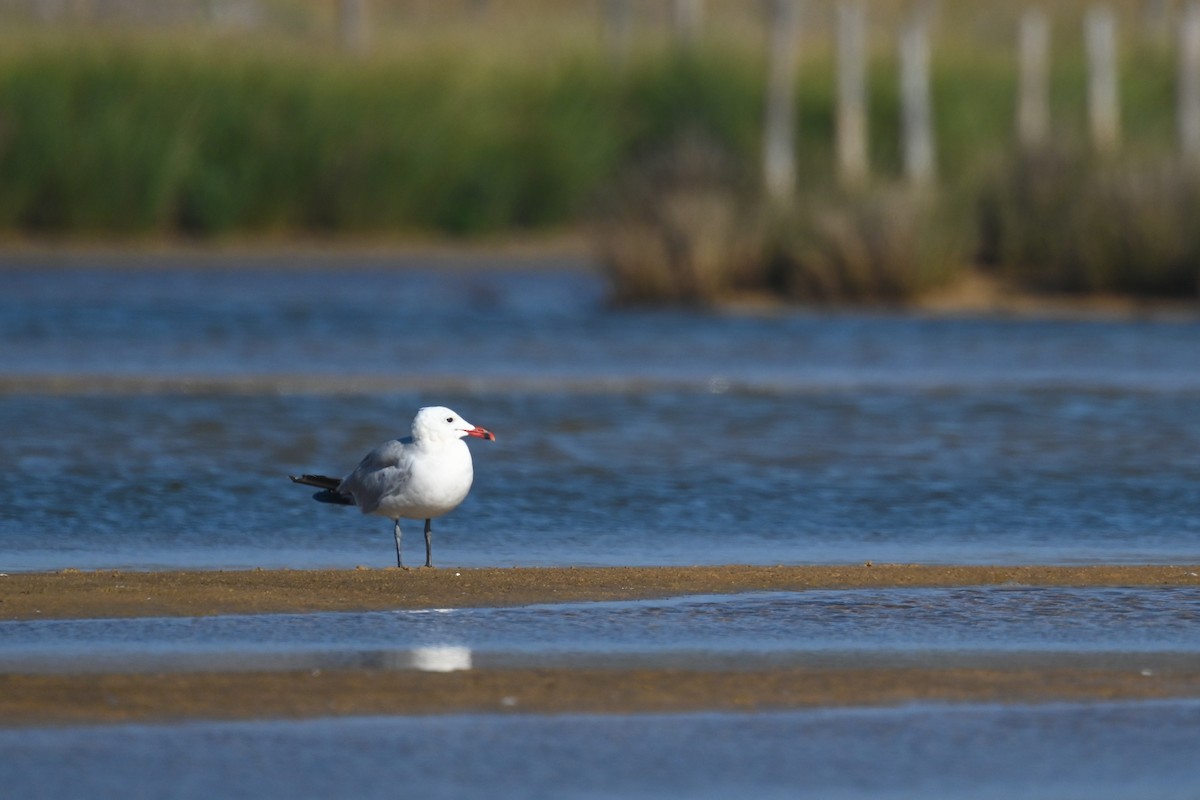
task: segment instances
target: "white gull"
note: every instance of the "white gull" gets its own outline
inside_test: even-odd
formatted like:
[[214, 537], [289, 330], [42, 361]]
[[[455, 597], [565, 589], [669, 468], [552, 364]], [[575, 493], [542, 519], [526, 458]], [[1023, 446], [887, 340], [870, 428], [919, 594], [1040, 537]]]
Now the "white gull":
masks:
[[358, 506], [364, 514], [376, 514], [393, 520], [397, 565], [403, 568], [400, 518], [425, 520], [426, 567], [431, 567], [431, 520], [452, 511], [466, 498], [473, 481], [473, 466], [470, 451], [463, 439], [468, 436], [494, 441], [495, 437], [489, 430], [470, 424], [450, 408], [435, 406], [420, 408], [413, 421], [410, 436], [384, 442], [366, 455], [353, 472], [341, 479], [317, 475], [290, 476], [291, 481], [323, 489], [312, 496], [320, 502]]

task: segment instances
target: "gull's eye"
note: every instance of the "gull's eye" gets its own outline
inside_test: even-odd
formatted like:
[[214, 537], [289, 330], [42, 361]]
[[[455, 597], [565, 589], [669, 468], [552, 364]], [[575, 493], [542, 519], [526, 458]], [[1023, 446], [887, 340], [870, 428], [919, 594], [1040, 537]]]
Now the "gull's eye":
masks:
[[451, 423], [453, 423], [454, 419], [453, 417], [447, 417], [446, 420], [446, 422]]

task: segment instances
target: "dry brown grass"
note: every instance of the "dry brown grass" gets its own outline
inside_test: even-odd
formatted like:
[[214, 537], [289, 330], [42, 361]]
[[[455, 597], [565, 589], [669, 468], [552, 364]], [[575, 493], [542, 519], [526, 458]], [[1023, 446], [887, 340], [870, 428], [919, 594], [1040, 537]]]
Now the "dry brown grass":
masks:
[[601, 203], [594, 228], [597, 250], [612, 280], [616, 302], [667, 301], [684, 304], [711, 303], [737, 287], [762, 283], [764, 267], [762, 257], [763, 222], [755, 200], [735, 161], [713, 143], [697, 135], [687, 135], [674, 144], [630, 166]]

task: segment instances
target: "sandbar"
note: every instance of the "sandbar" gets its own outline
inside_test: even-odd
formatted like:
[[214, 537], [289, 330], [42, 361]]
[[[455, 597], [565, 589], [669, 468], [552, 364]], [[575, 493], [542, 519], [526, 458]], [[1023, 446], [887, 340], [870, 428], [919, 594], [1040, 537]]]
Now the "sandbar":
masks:
[[1186, 670], [1147, 674], [1142, 671], [1066, 667], [1037, 669], [950, 668], [784, 669], [757, 671], [720, 671], [673, 669], [530, 669], [470, 670], [446, 673], [383, 670], [63, 675], [0, 674], [0, 726], [14, 726], [222, 719], [290, 719], [355, 715], [428, 715], [452, 713], [679, 713], [701, 711], [744, 712], [837, 706], [874, 706], [921, 702], [1033, 703], [1055, 701], [1144, 700], [1200, 696], [1200, 672]]
[[761, 566], [481, 568], [193, 571], [128, 571], [67, 569], [51, 573], [12, 573], [0, 577], [0, 619], [101, 618], [385, 610], [392, 609], [513, 606], [529, 604], [646, 599], [686, 595], [841, 588], [930, 587], [981, 585], [1077, 586], [1169, 586], [1200, 585], [1200, 565], [968, 566], [864, 564], [825, 566]]
[[[620, 667], [517, 666], [476, 668], [445, 673], [379, 668], [70, 672], [0, 674], [0, 726], [255, 719], [293, 719], [350, 715], [425, 715], [455, 713], [677, 713], [701, 711], [743, 712], [845, 705], [891, 705], [915, 702], [1076, 702], [1200, 697], [1200, 657], [1184, 656], [1148, 667], [1134, 658], [1103, 663], [1091, 658], [1058, 658], [1039, 663], [1005, 663], [999, 660], [970, 664], [895, 664], [865, 661], [834, 667], [810, 664], [737, 668], [648, 664]], [[284, 613], [497, 606], [635, 599], [757, 591], [989, 585], [1066, 586], [1200, 586], [1200, 565], [976, 566], [864, 564], [835, 566], [591, 567], [570, 568], [281, 570], [139, 572], [64, 570], [52, 573], [19, 573], [0, 576], [0, 618], [10, 620]]]

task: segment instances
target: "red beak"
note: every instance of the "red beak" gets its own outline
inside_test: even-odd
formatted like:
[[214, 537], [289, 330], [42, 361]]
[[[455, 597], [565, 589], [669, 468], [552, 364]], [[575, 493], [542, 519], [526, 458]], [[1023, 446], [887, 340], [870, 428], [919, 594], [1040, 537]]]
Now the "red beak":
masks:
[[493, 433], [481, 427], [474, 427], [466, 432], [468, 436], [484, 439], [491, 441], [495, 441], [495, 437]]

